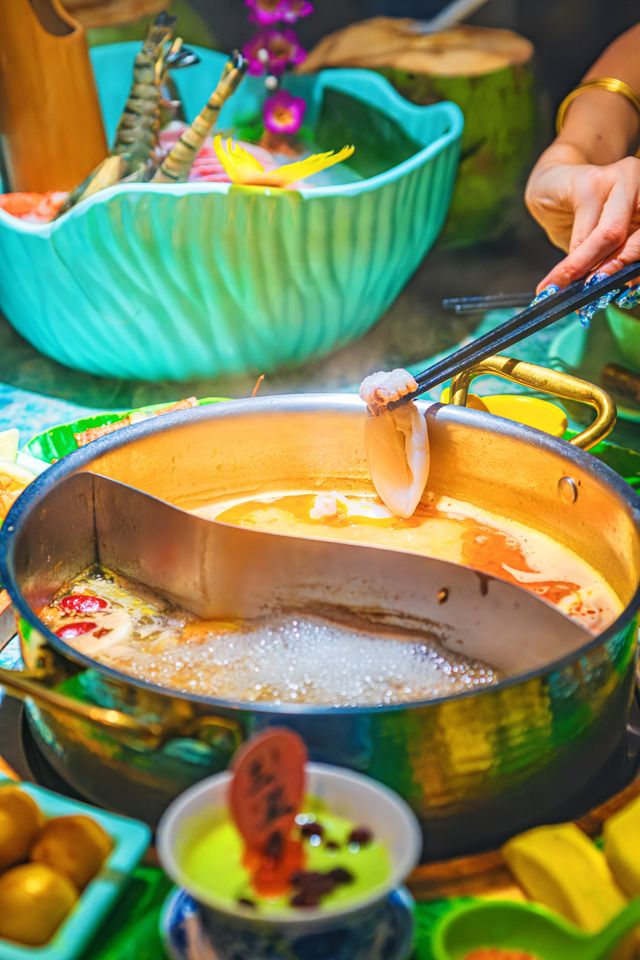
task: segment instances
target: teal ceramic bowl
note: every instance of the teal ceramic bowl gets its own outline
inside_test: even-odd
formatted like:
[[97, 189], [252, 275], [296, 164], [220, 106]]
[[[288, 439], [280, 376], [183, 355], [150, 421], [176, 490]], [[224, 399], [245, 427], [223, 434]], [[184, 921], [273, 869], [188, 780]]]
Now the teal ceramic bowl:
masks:
[[[320, 148], [355, 143], [354, 167], [344, 168], [341, 183], [290, 191], [231, 187], [227, 184], [129, 185], [110, 187], [51, 224], [28, 224], [0, 211], [0, 307], [13, 326], [40, 351], [71, 367], [104, 376], [148, 380], [269, 372], [319, 357], [365, 333], [393, 301], [438, 237], [448, 209], [457, 167], [463, 120], [459, 108], [447, 102], [420, 108], [403, 99], [381, 76], [365, 70], [334, 70], [307, 77], [291, 77], [288, 86], [308, 99], [308, 120]], [[97, 47], [92, 54], [108, 136], [112, 137], [126, 99], [137, 43]], [[175, 76], [189, 118], [196, 114], [208, 98], [224, 63], [224, 55], [198, 48], [202, 63]], [[248, 77], [221, 114], [219, 129], [229, 129], [258, 111], [264, 85]]]
[[609, 327], [624, 361], [635, 370], [640, 371], [640, 309], [631, 310], [625, 310], [612, 303], [606, 309], [606, 314]]
[[[147, 826], [139, 822], [89, 806], [29, 783], [16, 784], [34, 799], [47, 819], [60, 816], [87, 815], [103, 827], [113, 840], [113, 849], [102, 869], [84, 890], [76, 905], [48, 943], [40, 947], [25, 947], [0, 938], [0, 960], [76, 960], [84, 951], [99, 926], [105, 918], [145, 852], [151, 839], [151, 832]], [[0, 780], [5, 785], [7, 780]]]

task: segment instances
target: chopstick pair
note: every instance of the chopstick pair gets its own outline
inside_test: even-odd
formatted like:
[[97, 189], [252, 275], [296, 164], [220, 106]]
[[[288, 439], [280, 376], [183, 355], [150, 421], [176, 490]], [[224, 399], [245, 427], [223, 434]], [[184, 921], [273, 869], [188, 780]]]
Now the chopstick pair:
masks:
[[418, 389], [387, 405], [392, 409], [418, 396], [479, 362], [504, 350], [523, 339], [597, 300], [602, 296], [614, 290], [623, 288], [625, 284], [640, 275], [640, 261], [636, 261], [589, 286], [584, 286], [584, 279], [578, 280], [554, 294], [531, 305], [493, 330], [460, 348], [449, 356], [437, 362], [415, 377]]
[[485, 312], [492, 309], [500, 309], [526, 307], [536, 297], [534, 292], [528, 293], [501, 293], [490, 295], [472, 296], [457, 298], [447, 298], [442, 300], [442, 307], [460, 314], [464, 313], [468, 314]]

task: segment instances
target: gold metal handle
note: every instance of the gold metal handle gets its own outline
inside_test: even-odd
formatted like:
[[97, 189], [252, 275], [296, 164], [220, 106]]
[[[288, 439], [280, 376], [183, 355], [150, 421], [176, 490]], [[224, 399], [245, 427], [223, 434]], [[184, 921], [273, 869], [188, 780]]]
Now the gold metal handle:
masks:
[[31, 699], [39, 706], [54, 713], [58, 712], [108, 730], [116, 735], [154, 749], [173, 739], [180, 738], [197, 738], [209, 743], [221, 737], [228, 742], [228, 751], [233, 752], [243, 739], [239, 723], [225, 717], [208, 715], [202, 716], [173, 712], [169, 719], [158, 722], [145, 722], [118, 710], [96, 706], [68, 696], [53, 689], [46, 684], [47, 674], [45, 670], [34, 673], [21, 672], [0, 668], [0, 686], [9, 691], [11, 695], [20, 699]]
[[563, 372], [549, 369], [523, 361], [502, 356], [492, 356], [462, 372], [452, 379], [450, 403], [460, 406], [466, 405], [470, 383], [476, 378], [485, 375], [494, 375], [559, 398], [589, 405], [596, 410], [596, 418], [592, 424], [569, 442], [587, 451], [606, 438], [615, 425], [617, 414], [615, 403], [608, 393], [589, 382]]

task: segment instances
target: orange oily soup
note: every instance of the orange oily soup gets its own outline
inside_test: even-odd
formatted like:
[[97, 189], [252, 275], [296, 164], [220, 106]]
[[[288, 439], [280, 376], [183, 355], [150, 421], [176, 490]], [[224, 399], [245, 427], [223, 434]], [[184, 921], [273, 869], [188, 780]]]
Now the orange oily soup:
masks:
[[413, 516], [405, 519], [394, 516], [375, 495], [333, 492], [287, 491], [262, 497], [217, 501], [193, 511], [199, 515], [236, 525], [301, 536], [361, 543], [413, 552], [464, 565], [515, 584], [540, 596], [596, 634], [618, 617], [622, 609], [622, 602], [601, 576], [576, 554], [550, 537], [523, 524], [500, 517], [469, 504], [443, 497], [420, 503]]

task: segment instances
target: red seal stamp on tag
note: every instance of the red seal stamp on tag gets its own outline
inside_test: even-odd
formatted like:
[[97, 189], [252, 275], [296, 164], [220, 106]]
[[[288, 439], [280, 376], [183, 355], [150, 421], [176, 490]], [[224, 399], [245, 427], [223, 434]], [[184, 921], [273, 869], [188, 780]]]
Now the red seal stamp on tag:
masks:
[[249, 851], [278, 861], [285, 851], [286, 843], [302, 804], [305, 791], [305, 767], [308, 757], [304, 742], [296, 733], [284, 728], [272, 728], [250, 740], [236, 755], [232, 766], [233, 776], [230, 791], [230, 808], [233, 819]]

